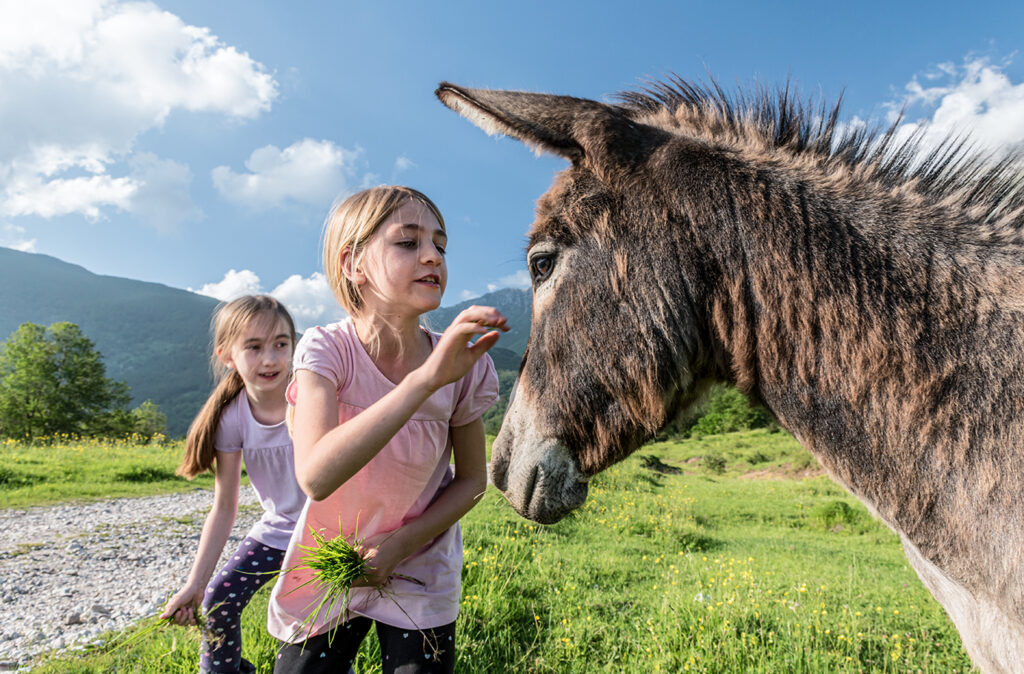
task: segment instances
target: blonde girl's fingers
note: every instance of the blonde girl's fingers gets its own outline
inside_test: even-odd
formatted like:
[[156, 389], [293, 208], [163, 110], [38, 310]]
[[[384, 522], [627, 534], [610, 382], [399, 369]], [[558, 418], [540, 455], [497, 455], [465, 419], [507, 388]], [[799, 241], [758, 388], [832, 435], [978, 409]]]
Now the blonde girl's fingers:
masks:
[[482, 335], [490, 330], [489, 327], [473, 322], [461, 323], [450, 327], [446, 333], [452, 335], [453, 338], [461, 340], [464, 339], [468, 341], [475, 335]]
[[497, 343], [500, 335], [500, 333], [496, 331], [491, 331], [482, 336], [468, 349], [475, 354], [481, 356]]
[[455, 322], [472, 322], [481, 324], [486, 326], [498, 328], [505, 325], [507, 319], [498, 310], [493, 307], [479, 306], [474, 305], [461, 312]]

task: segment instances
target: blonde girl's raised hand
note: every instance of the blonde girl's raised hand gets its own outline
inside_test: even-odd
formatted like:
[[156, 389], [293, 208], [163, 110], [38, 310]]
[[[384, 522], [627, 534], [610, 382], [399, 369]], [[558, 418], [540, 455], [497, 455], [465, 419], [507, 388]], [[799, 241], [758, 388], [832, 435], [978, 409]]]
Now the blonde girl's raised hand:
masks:
[[[442, 335], [422, 367], [430, 390], [436, 390], [462, 378], [488, 350], [497, 343], [500, 333], [509, 331], [506, 317], [495, 308], [483, 306], [471, 306], [460, 313]], [[479, 336], [475, 343], [471, 343], [473, 336]]]

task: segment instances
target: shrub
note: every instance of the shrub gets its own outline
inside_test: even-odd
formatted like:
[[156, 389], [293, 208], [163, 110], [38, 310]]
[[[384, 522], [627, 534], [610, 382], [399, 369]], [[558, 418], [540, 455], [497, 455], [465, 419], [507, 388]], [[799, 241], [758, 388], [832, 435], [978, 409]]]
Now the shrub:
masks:
[[40, 481], [39, 477], [22, 473], [16, 469], [0, 466], [0, 489], [15, 489], [21, 487], [29, 486]]
[[859, 513], [844, 501], [838, 500], [833, 500], [822, 504], [815, 509], [814, 514], [815, 519], [827, 530], [833, 529], [836, 525], [844, 524], [848, 525], [853, 524], [859, 519]]
[[773, 418], [763, 407], [751, 405], [746, 396], [733, 387], [718, 386], [713, 389], [708, 399], [705, 413], [695, 423], [692, 430], [704, 435], [711, 435], [766, 427], [773, 423]]
[[137, 466], [121, 472], [117, 474], [118, 481], [143, 483], [158, 482], [177, 479], [173, 471], [162, 468], [150, 466], [139, 467]]
[[814, 456], [805, 450], [796, 455], [793, 461], [793, 468], [797, 470], [801, 470], [813, 468], [817, 468], [819, 465]]
[[710, 471], [716, 474], [720, 474], [724, 473], [726, 464], [725, 458], [717, 454], [708, 454], [703, 457], [702, 461], [702, 465]]

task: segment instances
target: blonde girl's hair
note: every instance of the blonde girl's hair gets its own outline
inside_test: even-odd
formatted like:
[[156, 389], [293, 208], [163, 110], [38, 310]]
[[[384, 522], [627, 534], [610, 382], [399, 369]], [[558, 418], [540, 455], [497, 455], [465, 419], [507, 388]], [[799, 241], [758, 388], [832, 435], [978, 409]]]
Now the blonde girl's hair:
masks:
[[378, 186], [354, 194], [332, 208], [325, 222], [323, 238], [323, 265], [328, 282], [338, 302], [349, 315], [358, 316], [363, 306], [363, 299], [358, 286], [345, 276], [341, 263], [341, 253], [350, 248], [352, 255], [350, 266], [355, 269], [361, 264], [367, 243], [384, 221], [403, 205], [410, 201], [419, 202], [430, 210], [444, 230], [445, 224], [439, 209], [427, 196], [415, 189], [403, 186]]
[[267, 295], [242, 296], [219, 306], [211, 322], [212, 344], [211, 365], [217, 382], [209, 397], [192, 423], [187, 434], [185, 456], [176, 473], [190, 479], [213, 468], [215, 457], [214, 441], [219, 423], [224, 410], [244, 388], [244, 383], [236, 370], [228, 368], [221, 356], [229, 351], [243, 335], [253, 320], [260, 320], [275, 323], [282, 318], [286, 322], [294, 349], [296, 334], [293, 320], [283, 305], [274, 298]]

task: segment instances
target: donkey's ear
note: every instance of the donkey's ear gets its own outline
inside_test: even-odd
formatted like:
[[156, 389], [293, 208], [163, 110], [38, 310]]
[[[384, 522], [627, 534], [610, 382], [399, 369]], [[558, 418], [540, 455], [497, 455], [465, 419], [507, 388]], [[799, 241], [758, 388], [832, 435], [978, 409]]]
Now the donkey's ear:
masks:
[[620, 113], [611, 106], [591, 100], [537, 93], [464, 88], [443, 81], [435, 92], [441, 102], [490, 134], [500, 133], [519, 139], [535, 150], [553, 153], [578, 163], [587, 152], [587, 139], [595, 122], [619, 117]]

